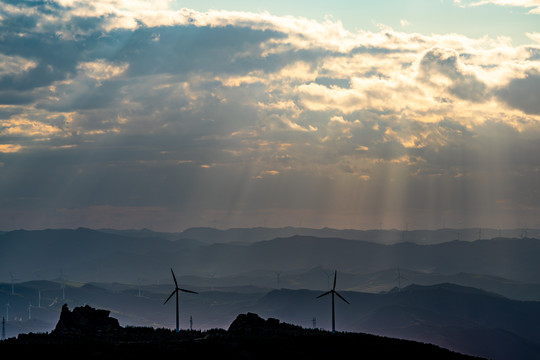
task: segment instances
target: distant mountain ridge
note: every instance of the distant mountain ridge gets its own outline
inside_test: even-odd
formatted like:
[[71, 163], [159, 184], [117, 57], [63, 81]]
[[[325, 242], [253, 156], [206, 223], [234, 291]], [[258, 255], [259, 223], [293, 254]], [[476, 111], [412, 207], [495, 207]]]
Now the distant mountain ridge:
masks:
[[233, 228], [224, 230], [206, 227], [197, 227], [189, 228], [181, 232], [155, 232], [147, 229], [135, 230], [122, 230], [102, 229], [98, 231], [109, 232], [122, 235], [141, 237], [157, 236], [171, 240], [184, 239], [192, 239], [208, 243], [218, 243], [241, 242], [250, 243], [282, 237], [290, 237], [296, 235], [329, 238], [340, 238], [354, 240], [361, 240], [383, 244], [393, 244], [406, 241], [421, 244], [433, 244], [456, 240], [471, 241], [481, 238], [488, 239], [499, 237], [513, 238], [532, 237], [540, 238], [540, 229], [502, 229], [480, 228], [421, 230], [399, 230], [395, 229], [385, 230], [381, 229], [373, 230], [340, 229], [326, 228], [316, 229], [290, 226], [279, 228], [267, 228], [263, 227], [247, 228]]
[[183, 238], [173, 241], [157, 237], [131, 237], [82, 228], [74, 230], [13, 231], [0, 235], [0, 280], [9, 281], [12, 274], [18, 280], [66, 278], [83, 282], [96, 281], [134, 282], [144, 278], [155, 281], [166, 277], [167, 269], [174, 266], [176, 274], [224, 278], [231, 275], [260, 271], [305, 271], [318, 267], [334, 269], [352, 273], [370, 273], [399, 268], [424, 273], [454, 274], [459, 273], [480, 274], [510, 279], [516, 281], [535, 283], [540, 279], [540, 265], [536, 254], [540, 254], [540, 240], [531, 238], [515, 239], [498, 238], [489, 240], [465, 241], [453, 241], [430, 245], [422, 245], [408, 242], [386, 245], [366, 241], [296, 235], [291, 237], [247, 243], [204, 243], [198, 240]]

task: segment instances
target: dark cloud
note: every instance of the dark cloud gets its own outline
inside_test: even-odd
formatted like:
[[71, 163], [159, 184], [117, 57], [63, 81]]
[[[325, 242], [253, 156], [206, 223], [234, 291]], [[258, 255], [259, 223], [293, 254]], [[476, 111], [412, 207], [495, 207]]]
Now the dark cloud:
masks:
[[530, 46], [531, 47], [526, 47], [525, 50], [529, 53], [530, 57], [527, 59], [530, 61], [539, 61], [540, 59], [540, 47], [536, 47]]
[[337, 86], [344, 89], [350, 89], [351, 84], [350, 83], [350, 79], [338, 79], [326, 76], [319, 76], [316, 80], [315, 78], [315, 83], [326, 86], [326, 87]]
[[420, 63], [420, 80], [427, 82], [431, 82], [435, 76], [442, 76], [448, 79], [452, 83], [448, 88], [449, 93], [461, 99], [477, 102], [486, 101], [487, 90], [485, 84], [478, 80], [476, 76], [463, 70], [460, 64], [458, 55], [455, 51], [441, 48], [434, 48], [425, 53]]
[[242, 73], [261, 68], [263, 63], [267, 65], [266, 60], [262, 58], [260, 44], [272, 38], [281, 38], [286, 35], [273, 31], [262, 31], [245, 28], [236, 28], [231, 26], [221, 27], [200, 27], [187, 25], [183, 26], [162, 27], [154, 28], [140, 28], [132, 32], [115, 54], [111, 56], [111, 60], [130, 63], [129, 74], [134, 76], [165, 73], [174, 74], [185, 74], [195, 71], [215, 73]]
[[540, 103], [538, 94], [540, 94], [540, 73], [535, 71], [527, 73], [525, 77], [511, 80], [506, 86], [495, 90], [495, 95], [502, 101], [514, 108], [516, 108], [528, 114], [540, 114]]

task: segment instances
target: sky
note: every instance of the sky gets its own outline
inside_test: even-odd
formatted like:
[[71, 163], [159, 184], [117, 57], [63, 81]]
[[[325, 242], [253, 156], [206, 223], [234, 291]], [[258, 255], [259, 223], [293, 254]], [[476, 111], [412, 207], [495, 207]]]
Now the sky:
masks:
[[196, 225], [221, 228], [294, 226], [366, 229], [433, 229], [447, 227], [540, 228], [540, 0], [511, 0], [261, 1], [25, 0], [0, 1], [0, 230], [80, 227], [179, 231]]

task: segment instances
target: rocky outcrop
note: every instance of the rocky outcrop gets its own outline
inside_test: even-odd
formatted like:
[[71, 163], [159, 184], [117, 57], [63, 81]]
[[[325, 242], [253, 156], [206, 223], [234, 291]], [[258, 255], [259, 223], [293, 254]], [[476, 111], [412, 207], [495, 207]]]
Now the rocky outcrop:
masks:
[[254, 313], [249, 312], [246, 314], [239, 314], [229, 327], [228, 331], [231, 333], [252, 334], [257, 334], [280, 331], [301, 331], [302, 327], [281, 322], [277, 319], [273, 318], [263, 319]]
[[70, 311], [67, 305], [64, 303], [59, 320], [55, 328], [50, 335], [66, 337], [98, 337], [101, 335], [110, 335], [122, 329], [117, 319], [110, 317], [110, 311], [93, 308], [87, 305], [83, 307], [77, 307]]

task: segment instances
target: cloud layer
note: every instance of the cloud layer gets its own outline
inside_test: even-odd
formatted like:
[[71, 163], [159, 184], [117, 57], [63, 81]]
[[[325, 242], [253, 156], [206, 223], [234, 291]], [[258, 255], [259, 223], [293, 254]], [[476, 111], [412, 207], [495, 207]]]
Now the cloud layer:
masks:
[[388, 227], [491, 226], [532, 226], [540, 214], [540, 125], [540, 45], [514, 46], [507, 39], [471, 38], [454, 34], [424, 35], [383, 28], [378, 32], [349, 32], [337, 21], [318, 22], [298, 17], [279, 17], [266, 13], [219, 11], [167, 10], [167, 3], [59, 0], [0, 2], [0, 192], [1, 229], [73, 226], [148, 227], [171, 230], [197, 225], [240, 226], [277, 226]]

